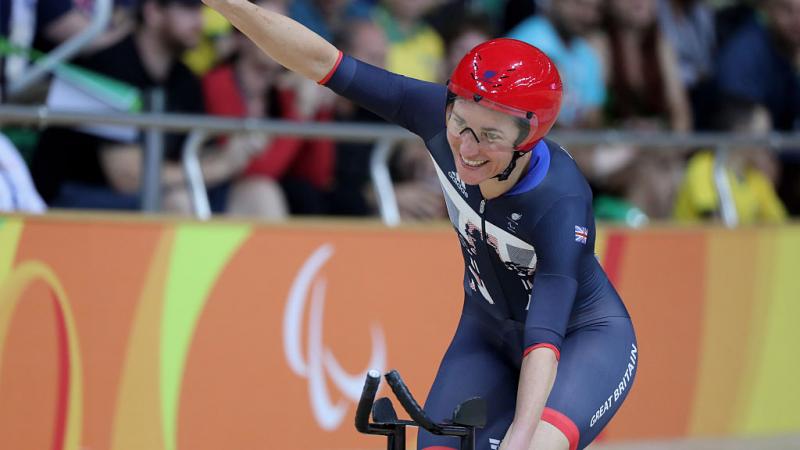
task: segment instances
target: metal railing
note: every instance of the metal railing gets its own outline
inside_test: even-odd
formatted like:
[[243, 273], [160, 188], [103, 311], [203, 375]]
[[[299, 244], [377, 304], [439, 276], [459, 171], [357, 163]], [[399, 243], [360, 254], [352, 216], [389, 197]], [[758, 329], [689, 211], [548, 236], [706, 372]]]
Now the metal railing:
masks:
[[[57, 111], [44, 107], [8, 105], [0, 105], [0, 123], [45, 126], [71, 126], [85, 123], [129, 126], [159, 132], [184, 132], [190, 134], [184, 145], [183, 165], [195, 215], [200, 219], [210, 218], [210, 212], [199, 160], [199, 152], [205, 140], [220, 135], [251, 132], [260, 132], [271, 135], [286, 135], [310, 138], [328, 138], [341, 141], [375, 143], [370, 166], [372, 181], [376, 191], [381, 216], [385, 224], [396, 225], [401, 221], [387, 165], [392, 146], [399, 142], [418, 139], [415, 135], [395, 125], [354, 123], [303, 123], [280, 120], [237, 119], [203, 115], [163, 114], [90, 113], [85, 111]], [[548, 136], [566, 147], [625, 143], [649, 149], [700, 148], [715, 149], [720, 164], [731, 149], [752, 146], [766, 146], [781, 151], [800, 151], [800, 133], [773, 133], [761, 136], [724, 133], [696, 133], [678, 134], [666, 132], [626, 132], [606, 130], [602, 131], [585, 131], [553, 132]], [[722, 167], [719, 163], [715, 169], [715, 182], [719, 195], [723, 222], [730, 227], [737, 225], [736, 209]]]

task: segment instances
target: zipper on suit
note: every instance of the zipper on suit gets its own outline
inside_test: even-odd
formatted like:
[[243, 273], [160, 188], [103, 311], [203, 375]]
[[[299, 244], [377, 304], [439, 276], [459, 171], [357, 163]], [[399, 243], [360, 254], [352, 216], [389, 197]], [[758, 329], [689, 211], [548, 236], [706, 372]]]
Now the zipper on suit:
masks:
[[486, 224], [485, 214], [486, 206], [488, 202], [487, 199], [482, 199], [479, 205], [479, 215], [481, 219], [481, 234], [487, 262], [490, 270], [503, 297], [504, 297], [502, 303], [505, 308], [506, 317], [511, 317], [510, 307], [509, 303], [510, 299], [506, 294], [505, 289], [502, 284], [495, 268], [493, 252], [495, 253], [488, 241], [488, 235], [486, 231]]

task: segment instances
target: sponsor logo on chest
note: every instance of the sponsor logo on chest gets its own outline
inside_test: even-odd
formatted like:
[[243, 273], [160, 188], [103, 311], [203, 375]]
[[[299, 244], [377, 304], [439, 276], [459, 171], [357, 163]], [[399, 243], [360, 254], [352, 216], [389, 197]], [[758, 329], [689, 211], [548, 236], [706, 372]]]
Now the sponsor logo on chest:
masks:
[[467, 192], [465, 183], [463, 182], [455, 171], [449, 171], [448, 174], [450, 179], [460, 192], [464, 198], [468, 198], [468, 194]]
[[517, 229], [519, 226], [519, 221], [522, 217], [522, 213], [512, 212], [507, 218], [507, 229], [513, 233], [517, 233]]

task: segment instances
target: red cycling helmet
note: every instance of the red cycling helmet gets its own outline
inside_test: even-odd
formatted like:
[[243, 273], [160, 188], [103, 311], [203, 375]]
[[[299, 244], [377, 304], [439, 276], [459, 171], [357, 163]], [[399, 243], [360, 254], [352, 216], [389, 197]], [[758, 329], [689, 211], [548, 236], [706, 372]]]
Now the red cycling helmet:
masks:
[[448, 83], [451, 101], [455, 100], [455, 96], [473, 100], [489, 108], [524, 119], [530, 124], [529, 134], [514, 147], [519, 152], [526, 152], [532, 150], [534, 144], [544, 137], [554, 124], [561, 106], [562, 94], [562, 84], [558, 71], [550, 58], [537, 48], [522, 41], [508, 38], [498, 38], [479, 44], [463, 57], [455, 69]]

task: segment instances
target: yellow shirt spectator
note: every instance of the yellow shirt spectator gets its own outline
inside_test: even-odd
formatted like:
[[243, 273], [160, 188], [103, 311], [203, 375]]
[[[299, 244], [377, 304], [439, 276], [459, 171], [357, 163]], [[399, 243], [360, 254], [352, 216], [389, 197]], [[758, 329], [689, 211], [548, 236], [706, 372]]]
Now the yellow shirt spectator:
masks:
[[376, 8], [374, 15], [375, 21], [384, 30], [389, 40], [389, 46], [386, 69], [413, 78], [434, 82], [440, 81], [442, 66], [445, 54], [443, 41], [439, 34], [431, 27], [421, 21], [408, 32], [404, 32], [398, 25], [395, 20], [385, 8]]
[[215, 42], [222, 37], [229, 36], [231, 32], [232, 28], [231, 24], [219, 13], [208, 7], [203, 6], [203, 35], [199, 44], [195, 47], [184, 54], [183, 62], [198, 76], [202, 76], [212, 68], [220, 60], [219, 49]]
[[[758, 170], [749, 167], [744, 170], [743, 176], [736, 175], [727, 167], [725, 172], [735, 205], [739, 223], [743, 225], [759, 223], [779, 223], [787, 220], [787, 211], [778, 197], [770, 180]], [[675, 218], [684, 221], [697, 221], [710, 217], [717, 216], [720, 209], [718, 193], [714, 180], [714, 170], [715, 158], [712, 152], [704, 151], [693, 156], [688, 163], [684, 180], [679, 190], [674, 211]]]

